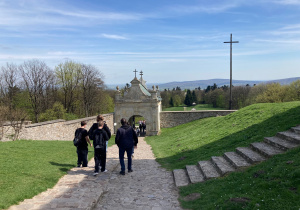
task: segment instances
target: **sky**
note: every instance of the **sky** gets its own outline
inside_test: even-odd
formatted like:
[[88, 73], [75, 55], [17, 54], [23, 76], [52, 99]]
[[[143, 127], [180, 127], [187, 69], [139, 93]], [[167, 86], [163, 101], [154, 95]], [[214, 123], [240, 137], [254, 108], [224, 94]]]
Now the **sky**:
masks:
[[240, 41], [233, 45], [233, 79], [244, 80], [273, 80], [300, 76], [300, 0], [216, 0], [212, 1], [202, 0], [108, 0], [0, 0], [0, 67], [12, 62], [18, 65], [28, 60], [37, 59], [44, 61], [52, 68], [67, 60], [93, 65], [99, 69], [105, 77], [105, 84], [124, 84], [129, 82], [134, 78], [134, 70], [145, 72], [143, 78], [149, 83], [162, 83], [176, 81], [187, 81], [211, 79], [229, 79], [230, 65], [230, 45], [223, 43], [230, 40], [230, 34], [233, 33], [233, 41]]

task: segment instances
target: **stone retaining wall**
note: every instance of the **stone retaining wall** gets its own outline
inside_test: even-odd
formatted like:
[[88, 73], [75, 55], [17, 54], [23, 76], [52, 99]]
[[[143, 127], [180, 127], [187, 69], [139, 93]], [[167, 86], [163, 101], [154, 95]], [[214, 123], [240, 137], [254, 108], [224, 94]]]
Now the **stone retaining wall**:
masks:
[[166, 128], [173, 127], [186, 123], [196, 120], [209, 117], [225, 116], [226, 115], [234, 112], [238, 110], [205, 110], [203, 111], [166, 111], [160, 112], [160, 127], [162, 128]]
[[[85, 118], [69, 121], [61, 120], [56, 120], [39, 123], [28, 125], [23, 128], [20, 133], [19, 139], [38, 140], [73, 140], [75, 130], [80, 127], [80, 122], [85, 120], [86, 122], [87, 120], [87, 129], [89, 129], [92, 125], [92, 124], [96, 122], [96, 116]], [[108, 113], [110, 114], [103, 114], [103, 115], [108, 126], [111, 130], [112, 134], [114, 132], [113, 119], [113, 113]]]

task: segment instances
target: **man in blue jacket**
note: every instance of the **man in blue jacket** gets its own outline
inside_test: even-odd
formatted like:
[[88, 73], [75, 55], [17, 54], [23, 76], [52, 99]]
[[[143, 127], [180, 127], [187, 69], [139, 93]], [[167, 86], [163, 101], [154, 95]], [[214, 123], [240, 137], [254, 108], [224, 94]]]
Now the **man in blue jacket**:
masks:
[[131, 126], [127, 125], [127, 122], [125, 118], [121, 118], [121, 125], [122, 125], [117, 131], [115, 139], [115, 143], [118, 145], [119, 149], [119, 156], [121, 168], [120, 174], [125, 176], [125, 169], [124, 156], [126, 150], [128, 161], [128, 173], [133, 172], [132, 167], [132, 149], [134, 145], [135, 150], [137, 147], [138, 139], [136, 133]]

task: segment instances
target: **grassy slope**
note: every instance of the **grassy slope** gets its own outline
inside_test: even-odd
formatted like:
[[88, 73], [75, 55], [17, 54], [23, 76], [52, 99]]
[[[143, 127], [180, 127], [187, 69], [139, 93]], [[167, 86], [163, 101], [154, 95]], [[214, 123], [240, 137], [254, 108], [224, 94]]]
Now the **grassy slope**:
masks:
[[[210, 104], [199, 104], [195, 106], [192, 106], [186, 107], [186, 111], [191, 111], [191, 109], [195, 108], [197, 110], [223, 110], [223, 108], [212, 108], [214, 107]], [[163, 109], [163, 111], [184, 111], [184, 106], [180, 106], [176, 107], [171, 107]]]
[[[1, 153], [0, 154], [0, 209], [6, 208], [21, 201], [32, 197], [54, 186], [61, 177], [66, 174], [67, 171], [76, 166], [77, 162], [77, 158], [76, 149], [70, 141], [38, 141], [20, 140], [22, 141], [8, 142], [0, 142]], [[89, 146], [89, 159], [93, 158], [93, 148]], [[114, 135], [109, 142], [109, 146], [114, 145]]]
[[207, 118], [195, 121], [172, 128], [163, 129], [160, 136], [147, 137], [147, 141], [152, 147], [158, 162], [164, 167], [169, 169], [183, 168], [186, 164], [195, 164], [200, 160], [206, 160], [213, 156], [217, 156], [221, 155], [225, 152], [232, 151], [237, 147], [242, 146], [247, 146], [251, 143], [257, 141], [263, 141], [263, 137], [274, 136], [277, 132], [286, 130], [293, 126], [300, 124], [300, 102], [288, 102], [290, 103], [266, 104], [257, 104], [249, 106], [229, 115], [222, 117]]
[[[147, 142], [151, 144], [158, 161], [165, 167], [169, 169], [182, 168], [188, 164], [195, 164], [200, 160], [204, 160], [208, 159], [212, 156], [222, 155], [225, 151], [232, 151], [239, 146], [248, 146], [250, 142], [262, 141], [263, 137], [275, 135], [279, 131], [283, 131], [288, 129], [293, 126], [300, 124], [300, 102], [289, 102], [291, 103], [269, 104], [258, 104], [247, 107], [239, 111], [224, 117], [210, 118], [199, 120], [173, 128], [163, 129], [161, 136], [147, 137]], [[300, 148], [296, 148], [284, 154], [275, 156], [267, 161], [239, 172], [233, 173], [223, 178], [215, 179], [202, 183], [195, 184], [180, 188], [181, 203], [184, 208], [193, 209], [299, 209], [300, 205]], [[193, 201], [184, 201], [183, 198], [192, 193], [200, 193], [201, 197]], [[235, 202], [234, 198], [243, 198]]]
[[[248, 146], [250, 142], [262, 141], [263, 137], [275, 135], [279, 131], [283, 131], [300, 124], [300, 102], [288, 102], [290, 103], [268, 104], [256, 104], [224, 117], [210, 118], [199, 120], [173, 128], [163, 129], [161, 136], [147, 137], [147, 142], [151, 144], [158, 161], [165, 167], [169, 169], [182, 168], [188, 164], [195, 164], [200, 160], [204, 160], [208, 159], [212, 156], [222, 155], [225, 151], [232, 151], [239, 146]], [[192, 193], [200, 193], [202, 198], [192, 201], [186, 201], [180, 200], [184, 208], [193, 209], [299, 209], [300, 205], [300, 147], [283, 154], [276, 156], [263, 163], [249, 168], [242, 172], [233, 173], [224, 178], [215, 179], [202, 183], [195, 184], [180, 188], [180, 192], [181, 198]], [[231, 201], [232, 198], [247, 198], [248, 202], [239, 202]]]

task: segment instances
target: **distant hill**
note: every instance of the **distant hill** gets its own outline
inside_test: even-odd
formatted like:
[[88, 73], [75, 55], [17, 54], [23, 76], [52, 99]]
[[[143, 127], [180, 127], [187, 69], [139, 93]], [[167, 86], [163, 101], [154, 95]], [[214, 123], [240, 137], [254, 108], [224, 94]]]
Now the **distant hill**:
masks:
[[[182, 89], [194, 89], [200, 86], [202, 88], [200, 89], [204, 89], [209, 85], [213, 85], [215, 82], [218, 86], [229, 85], [231, 80], [227, 79], [211, 79], [209, 80], [205, 80], [185, 81], [179, 82], [179, 81], [157, 84], [147, 83], [147, 87], [150, 88], [154, 85], [158, 85], [160, 90], [177, 88], [175, 87], [179, 86]], [[255, 84], [266, 83], [270, 83], [274, 82], [279, 83], [282, 85], [290, 84], [292, 82], [298, 80], [300, 80], [300, 77], [293, 77], [295, 78], [290, 78], [275, 80], [270, 80], [262, 81], [256, 80], [258, 81], [248, 80], [233, 80], [233, 86], [244, 86], [248, 84], [252, 86]], [[125, 84], [111, 84], [106, 86], [110, 89], [114, 89], [118, 85], [120, 88], [125, 86]]]
[[[203, 89], [204, 89], [209, 85], [213, 85], [215, 82], [218, 86], [229, 85], [231, 80], [227, 79], [211, 79], [209, 80], [202, 80], [190, 81], [176, 82], [172, 82], [160, 84], [159, 85], [160, 90], [167, 89], [172, 89], [177, 87], [178, 86], [182, 89], [194, 89], [200, 86], [202, 90]], [[251, 86], [255, 84], [276, 82], [281, 84], [282, 85], [290, 84], [292, 82], [300, 79], [300, 77], [294, 77], [296, 78], [291, 78], [276, 80], [262, 81], [256, 80], [258, 81], [248, 80], [232, 80], [233, 86], [244, 86], [248, 84]]]

